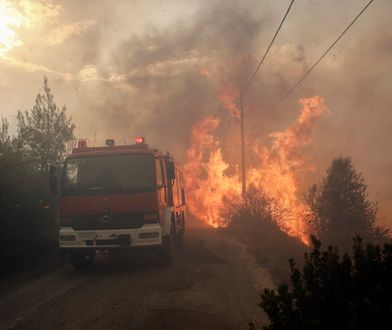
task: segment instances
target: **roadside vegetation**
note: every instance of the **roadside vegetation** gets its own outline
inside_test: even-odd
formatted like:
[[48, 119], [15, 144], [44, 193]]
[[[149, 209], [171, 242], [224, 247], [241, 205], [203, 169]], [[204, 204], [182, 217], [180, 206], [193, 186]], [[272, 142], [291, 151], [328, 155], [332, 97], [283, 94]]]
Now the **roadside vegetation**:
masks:
[[[327, 245], [336, 245], [344, 252], [349, 251], [354, 237], [359, 236], [366, 242], [382, 244], [389, 240], [389, 230], [378, 225], [378, 211], [377, 204], [368, 200], [367, 186], [363, 175], [355, 170], [350, 157], [340, 157], [333, 159], [325, 177], [319, 183], [312, 186], [303, 197], [309, 211], [304, 217], [308, 226], [309, 236], [313, 235]], [[278, 280], [288, 279], [287, 260], [292, 257], [296, 258], [302, 256], [308, 248], [298, 239], [289, 236], [277, 225], [284, 220], [285, 214], [284, 210], [277, 209], [273, 200], [265, 193], [250, 187], [244, 200], [240, 198], [230, 200], [226, 215], [230, 220], [228, 231], [238, 236], [258, 258], [259, 262], [267, 266], [274, 272]]]
[[288, 235], [279, 227], [278, 222], [284, 214], [281, 210], [276, 209], [272, 199], [265, 193], [252, 187], [247, 192], [245, 200], [241, 198], [231, 200], [227, 216], [231, 219], [227, 232], [239, 238], [246, 246], [249, 252], [255, 255], [259, 263], [268, 268], [275, 279], [281, 281], [288, 279], [287, 264], [287, 260], [292, 257], [302, 255], [307, 249], [306, 245], [296, 238]]
[[[267, 288], [261, 295], [260, 306], [268, 316], [271, 323], [264, 330], [301, 329], [385, 329], [392, 321], [392, 242], [386, 243], [382, 246], [371, 243], [364, 244], [361, 238], [355, 237], [351, 255], [339, 252], [339, 248], [330, 246], [322, 251], [320, 241], [312, 237], [313, 251], [306, 253], [302, 271], [297, 267], [294, 261], [290, 259], [290, 285], [285, 283], [279, 285], [276, 290]], [[255, 329], [254, 324], [250, 324], [250, 329]]]
[[[285, 329], [360, 329], [381, 328], [392, 321], [392, 287], [390, 281], [392, 274], [392, 242], [387, 229], [378, 226], [377, 204], [369, 201], [366, 184], [363, 175], [355, 170], [350, 157], [337, 157], [332, 162], [321, 182], [312, 186], [305, 195], [304, 199], [310, 211], [307, 220], [312, 248], [307, 247], [299, 241], [283, 232], [277, 224], [284, 216], [284, 212], [274, 209], [272, 200], [264, 193], [250, 188], [244, 201], [233, 201], [227, 213], [231, 220], [228, 230], [238, 236], [257, 257], [259, 262], [270, 269], [275, 280], [280, 283], [276, 289], [266, 288], [261, 296], [260, 306], [270, 319], [270, 325], [265, 330]], [[327, 246], [326, 250], [321, 250], [321, 242]], [[249, 328], [257, 329], [252, 322]]]
[[57, 225], [54, 220], [54, 207], [55, 203], [49, 192], [49, 165], [58, 165], [63, 160], [67, 145], [73, 138], [74, 127], [71, 118], [67, 117], [65, 105], [61, 110], [55, 103], [46, 77], [44, 77], [43, 92], [38, 94], [34, 105], [30, 111], [18, 112], [17, 121], [17, 136], [9, 136], [9, 122], [2, 116], [0, 131], [0, 273], [4, 275], [29, 268], [41, 260], [57, 254]]

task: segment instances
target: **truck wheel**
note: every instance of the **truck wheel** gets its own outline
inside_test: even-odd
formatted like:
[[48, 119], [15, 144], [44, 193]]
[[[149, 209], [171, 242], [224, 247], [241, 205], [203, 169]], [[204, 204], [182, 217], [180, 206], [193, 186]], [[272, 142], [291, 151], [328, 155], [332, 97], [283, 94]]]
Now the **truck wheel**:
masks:
[[95, 255], [95, 251], [83, 252], [77, 251], [79, 252], [72, 252], [69, 257], [71, 262], [74, 267], [80, 269], [91, 265], [94, 263]]
[[184, 242], [185, 230], [185, 223], [184, 214], [182, 214], [181, 225], [181, 227], [179, 231], [176, 236], [176, 243], [178, 247], [182, 247]]
[[184, 242], [184, 237], [185, 233], [184, 222], [182, 221], [181, 220], [182, 224], [181, 222], [181, 227], [180, 231], [176, 234], [176, 244], [178, 247], [182, 247]]
[[159, 250], [158, 252], [159, 262], [164, 265], [168, 265], [172, 264], [175, 258], [175, 230], [172, 224], [171, 226], [170, 235], [163, 236], [162, 239], [162, 245]]
[[182, 247], [184, 243], [184, 232], [182, 229], [181, 231], [177, 233], [176, 238], [176, 244], [178, 247]]

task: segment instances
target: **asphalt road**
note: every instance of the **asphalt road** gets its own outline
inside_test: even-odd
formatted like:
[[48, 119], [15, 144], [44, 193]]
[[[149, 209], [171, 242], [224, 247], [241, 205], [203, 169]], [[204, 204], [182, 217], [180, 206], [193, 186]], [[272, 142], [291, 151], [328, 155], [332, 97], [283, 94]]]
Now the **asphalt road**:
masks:
[[248, 329], [248, 323], [251, 318], [259, 327], [267, 322], [266, 317], [257, 305], [262, 288], [274, 286], [268, 270], [261, 268], [243, 246], [234, 239], [220, 232], [207, 228], [188, 228], [184, 246], [178, 253], [175, 263], [170, 266], [158, 266], [152, 253], [106, 254], [98, 255], [94, 264], [91, 268], [81, 271], [76, 270], [67, 262], [56, 269], [34, 278], [3, 293], [0, 298], [0, 329], [13, 329]]

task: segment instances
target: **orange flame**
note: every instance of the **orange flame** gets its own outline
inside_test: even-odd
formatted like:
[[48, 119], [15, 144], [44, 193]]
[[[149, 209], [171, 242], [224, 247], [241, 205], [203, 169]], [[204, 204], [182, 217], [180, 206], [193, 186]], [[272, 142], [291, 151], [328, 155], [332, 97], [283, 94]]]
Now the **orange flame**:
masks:
[[237, 194], [242, 190], [238, 176], [231, 176], [225, 173], [229, 166], [223, 159], [221, 150], [218, 142], [214, 137], [212, 133], [220, 124], [219, 118], [208, 116], [195, 124], [192, 130], [191, 145], [187, 154], [187, 162], [184, 168], [186, 183], [188, 190], [188, 200], [187, 204], [190, 211], [193, 215], [210, 225], [214, 227], [227, 226], [227, 220], [222, 216], [222, 212], [225, 196], [229, 196], [233, 194]]
[[257, 144], [254, 149], [259, 158], [259, 167], [250, 168], [247, 174], [248, 182], [255, 186], [255, 188], [265, 191], [277, 204], [278, 208], [285, 211], [284, 216], [279, 222], [280, 228], [290, 235], [298, 237], [306, 243], [308, 231], [304, 219], [309, 210], [299, 195], [303, 186], [303, 179], [306, 174], [315, 170], [315, 166], [311, 160], [307, 159], [304, 155], [304, 148], [312, 142], [312, 131], [315, 120], [323, 114], [327, 112], [323, 99], [318, 96], [299, 100], [303, 107], [300, 111], [300, 115], [293, 125], [282, 132], [276, 132], [269, 135], [273, 140], [272, 146], [269, 148]]
[[240, 119], [240, 111], [238, 108], [237, 100], [239, 99], [240, 95], [240, 93], [237, 87], [230, 83], [226, 81], [222, 81], [220, 87], [219, 91], [218, 96], [223, 105], [236, 119]]
[[224, 107], [224, 108], [230, 112], [232, 116], [238, 120], [240, 119], [240, 111], [238, 102], [240, 97], [240, 89], [238, 85], [238, 82], [242, 81], [246, 66], [246, 58], [242, 57], [238, 57], [232, 61], [230, 66], [230, 70], [225, 72], [223, 77], [220, 82], [218, 92], [218, 96]]
[[[308, 209], [299, 196], [303, 182], [304, 175], [315, 168], [312, 162], [304, 156], [305, 147], [312, 142], [312, 130], [316, 119], [328, 111], [322, 98], [318, 96], [299, 100], [302, 107], [298, 118], [292, 125], [282, 132], [275, 132], [269, 135], [272, 141], [269, 147], [253, 142], [252, 150], [258, 160], [247, 168], [247, 179], [248, 187], [252, 186], [257, 190], [266, 193], [274, 202], [274, 206], [283, 211], [284, 216], [278, 222], [279, 227], [288, 234], [299, 238], [307, 244], [307, 230], [304, 219]], [[219, 118], [209, 116], [204, 118], [194, 125], [191, 137], [191, 144], [187, 154], [187, 162], [184, 168], [186, 182], [188, 189], [188, 204], [190, 212], [196, 217], [210, 225], [216, 227], [226, 226], [229, 221], [224, 212], [228, 201], [232, 196], [239, 196], [241, 191], [241, 184], [238, 168], [229, 171], [229, 164], [224, 160], [218, 139], [214, 136], [214, 132], [220, 125]], [[237, 106], [232, 101], [232, 94], [228, 91], [221, 100], [236, 117]]]

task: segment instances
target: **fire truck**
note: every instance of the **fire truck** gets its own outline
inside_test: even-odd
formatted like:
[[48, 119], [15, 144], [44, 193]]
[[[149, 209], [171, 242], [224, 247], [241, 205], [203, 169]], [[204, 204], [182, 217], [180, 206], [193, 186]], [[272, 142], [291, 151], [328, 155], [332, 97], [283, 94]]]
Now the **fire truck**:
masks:
[[183, 243], [185, 228], [185, 193], [182, 173], [175, 165], [172, 157], [148, 146], [142, 137], [137, 137], [135, 145], [116, 145], [112, 139], [106, 140], [106, 145], [101, 147], [88, 147], [86, 140], [80, 140], [77, 146], [65, 160], [60, 181], [57, 177], [55, 169], [51, 168], [50, 184], [51, 190], [59, 195], [58, 214], [60, 224], [59, 235], [59, 245], [62, 252], [67, 255], [74, 266], [80, 268], [93, 263], [97, 251], [131, 248], [154, 247], [161, 261], [169, 265], [173, 261], [176, 247]]

